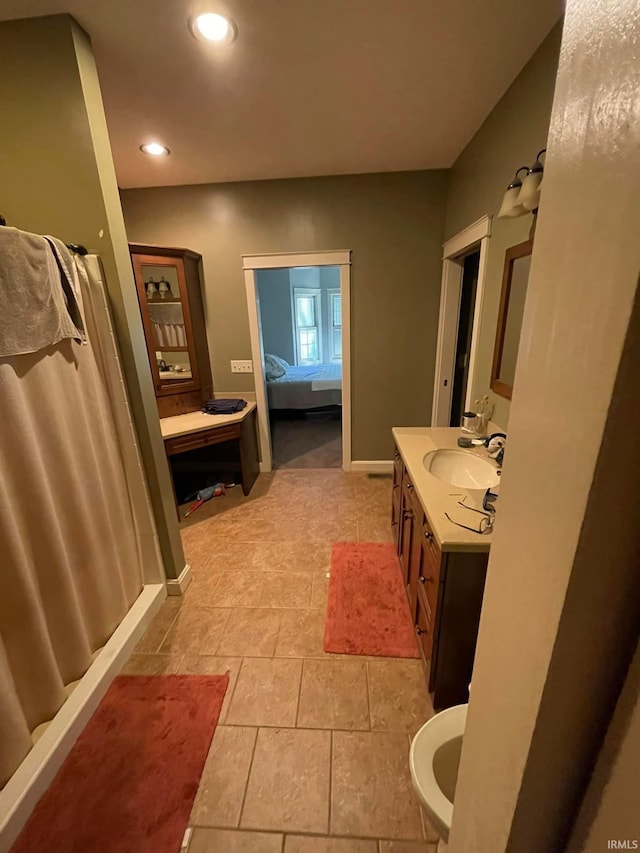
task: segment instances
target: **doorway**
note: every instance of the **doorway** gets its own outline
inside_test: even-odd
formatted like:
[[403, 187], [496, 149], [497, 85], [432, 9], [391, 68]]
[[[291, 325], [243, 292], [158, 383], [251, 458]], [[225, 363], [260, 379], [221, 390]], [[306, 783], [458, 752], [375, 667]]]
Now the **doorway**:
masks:
[[459, 426], [461, 414], [472, 406], [472, 388], [477, 357], [488, 253], [488, 243], [491, 232], [491, 217], [485, 216], [445, 243], [443, 249], [443, 265], [431, 426], [444, 427]]
[[266, 256], [248, 256], [243, 259], [247, 294], [258, 417], [262, 472], [274, 468], [340, 468], [350, 470], [351, 458], [350, 325], [350, 275], [349, 252], [322, 252]]
[[455, 427], [460, 426], [462, 416], [464, 411], [469, 377], [469, 367], [471, 351], [471, 344], [480, 258], [480, 251], [476, 250], [464, 258], [456, 345], [451, 403], [450, 426]]

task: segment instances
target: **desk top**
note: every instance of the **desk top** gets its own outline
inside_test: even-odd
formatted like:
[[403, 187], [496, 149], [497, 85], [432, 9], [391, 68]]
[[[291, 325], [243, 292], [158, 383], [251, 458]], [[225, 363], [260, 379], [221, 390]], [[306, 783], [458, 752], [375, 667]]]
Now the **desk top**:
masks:
[[242, 411], [225, 415], [211, 415], [197, 411], [184, 414], [160, 419], [161, 430], [163, 439], [171, 438], [240, 422], [257, 407], [255, 402], [247, 402], [247, 406]]

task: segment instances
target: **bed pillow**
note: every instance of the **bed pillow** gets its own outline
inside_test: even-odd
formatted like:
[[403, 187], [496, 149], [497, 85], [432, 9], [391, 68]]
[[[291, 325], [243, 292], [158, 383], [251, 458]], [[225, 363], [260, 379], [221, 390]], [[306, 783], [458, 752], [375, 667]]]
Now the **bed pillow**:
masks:
[[273, 354], [265, 354], [265, 376], [267, 381], [273, 381], [283, 376], [289, 366], [285, 360]]

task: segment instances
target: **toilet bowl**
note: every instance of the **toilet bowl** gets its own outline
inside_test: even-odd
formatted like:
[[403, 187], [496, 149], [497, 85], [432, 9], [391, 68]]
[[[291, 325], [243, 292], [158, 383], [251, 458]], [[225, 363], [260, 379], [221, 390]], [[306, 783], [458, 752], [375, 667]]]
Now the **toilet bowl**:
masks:
[[428, 818], [441, 839], [438, 848], [439, 853], [445, 852], [452, 820], [454, 795], [462, 746], [462, 740], [465, 727], [468, 705], [464, 704], [444, 710], [436, 715], [423, 725], [412, 740], [410, 752], [410, 769], [413, 787]]

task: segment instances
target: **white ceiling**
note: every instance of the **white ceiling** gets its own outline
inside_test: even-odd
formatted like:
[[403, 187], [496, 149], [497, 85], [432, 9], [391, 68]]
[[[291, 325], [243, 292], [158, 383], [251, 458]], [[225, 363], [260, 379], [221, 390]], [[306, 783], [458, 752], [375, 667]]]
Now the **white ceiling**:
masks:
[[[92, 37], [103, 93], [119, 184], [131, 187], [449, 167], [562, 13], [562, 0], [0, 0], [0, 19], [70, 12]], [[238, 24], [238, 41], [227, 47], [198, 43], [187, 30], [187, 19], [194, 11], [214, 10], [230, 16]], [[140, 142], [156, 138], [173, 149], [170, 158], [152, 159], [138, 151]]]

